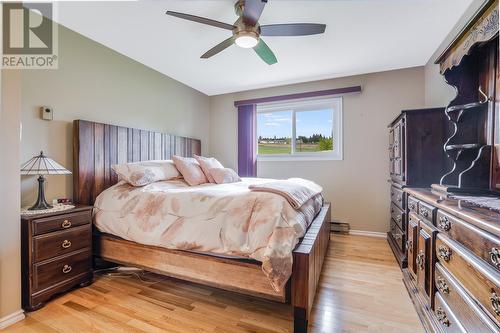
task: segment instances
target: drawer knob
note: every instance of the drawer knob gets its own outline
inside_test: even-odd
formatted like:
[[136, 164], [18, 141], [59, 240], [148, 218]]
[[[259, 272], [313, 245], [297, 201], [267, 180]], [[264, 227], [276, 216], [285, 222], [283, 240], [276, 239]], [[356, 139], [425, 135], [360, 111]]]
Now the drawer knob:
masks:
[[493, 265], [497, 268], [500, 268], [500, 250], [497, 248], [493, 247], [489, 253], [490, 255], [490, 260]]
[[440, 216], [438, 223], [439, 228], [445, 231], [447, 231], [451, 229], [451, 224], [447, 217], [445, 216]]
[[397, 199], [398, 202], [401, 202], [402, 200], [402, 196], [398, 196]]
[[410, 207], [411, 210], [415, 210], [416, 206], [415, 203], [410, 203], [409, 207]]
[[64, 220], [62, 224], [61, 223], [61, 227], [66, 229], [67, 228], [71, 227], [72, 223], [71, 225], [71, 221], [67, 220]]
[[438, 257], [444, 260], [445, 261], [449, 261], [451, 256], [451, 251], [448, 247], [444, 245], [440, 245], [438, 248]]
[[71, 241], [67, 240], [64, 240], [61, 245], [62, 247], [62, 248], [66, 249], [70, 247], [71, 247], [72, 244]]
[[490, 299], [491, 305], [496, 315], [500, 315], [500, 296], [499, 296], [493, 291], [489, 299]]
[[72, 268], [71, 266], [66, 264], [62, 269], [62, 272], [65, 274], [69, 273], [70, 271], [71, 273]]
[[396, 221], [399, 223], [400, 223], [402, 218], [401, 215], [397, 215], [396, 217]]
[[418, 269], [423, 270], [424, 268], [425, 259], [425, 255], [423, 251], [421, 250], [418, 254], [416, 258], [416, 262]]
[[421, 213], [423, 217], [427, 218], [429, 215], [429, 214], [428, 210], [424, 209], [421, 208]]
[[450, 325], [449, 319], [448, 319], [446, 314], [444, 310], [440, 307], [439, 306], [436, 310], [436, 315], [439, 322], [444, 326], [449, 327]]
[[448, 286], [444, 279], [442, 277], [438, 277], [436, 282], [438, 290], [443, 294], [449, 294], [450, 291]]

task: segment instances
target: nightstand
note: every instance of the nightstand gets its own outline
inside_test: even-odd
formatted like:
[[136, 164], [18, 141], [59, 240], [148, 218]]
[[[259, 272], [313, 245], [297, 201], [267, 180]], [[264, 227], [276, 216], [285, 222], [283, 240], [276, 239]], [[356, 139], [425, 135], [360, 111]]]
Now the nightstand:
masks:
[[22, 268], [22, 306], [25, 311], [32, 311], [39, 309], [54, 295], [67, 291], [76, 286], [88, 286], [93, 280], [92, 257], [92, 206], [77, 206], [73, 209], [59, 212], [21, 216], [21, 246]]

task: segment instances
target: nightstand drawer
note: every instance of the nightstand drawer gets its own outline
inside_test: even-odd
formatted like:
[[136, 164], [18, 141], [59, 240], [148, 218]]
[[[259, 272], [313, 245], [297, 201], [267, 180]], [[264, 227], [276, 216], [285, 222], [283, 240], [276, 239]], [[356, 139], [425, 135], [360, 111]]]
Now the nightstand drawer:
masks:
[[88, 247], [91, 241], [91, 228], [88, 224], [63, 231], [46, 234], [34, 237], [33, 240], [33, 260], [37, 262], [62, 255]]
[[90, 249], [86, 249], [70, 255], [63, 256], [56, 259], [33, 265], [33, 292], [41, 291], [63, 281], [68, 280], [78, 275], [89, 271], [91, 264], [91, 256]]
[[91, 212], [89, 211], [80, 212], [71, 214], [66, 214], [55, 217], [50, 217], [33, 220], [33, 235], [38, 235], [48, 233], [54, 231], [69, 229], [77, 226], [91, 223]]

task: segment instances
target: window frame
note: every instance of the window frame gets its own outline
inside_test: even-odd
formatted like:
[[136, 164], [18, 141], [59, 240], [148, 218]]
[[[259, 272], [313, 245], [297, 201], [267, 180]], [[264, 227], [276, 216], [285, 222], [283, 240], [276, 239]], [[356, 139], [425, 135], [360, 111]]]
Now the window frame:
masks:
[[[302, 99], [293, 101], [262, 103], [256, 105], [256, 114], [283, 111], [291, 111], [291, 154], [258, 154], [258, 133], [256, 133], [257, 161], [297, 161], [304, 160], [308, 161], [315, 160], [343, 160], [343, 98], [340, 96], [337, 97], [321, 98], [314, 98]], [[296, 152], [296, 112], [313, 112], [319, 109], [327, 109], [332, 108], [332, 126], [333, 150], [325, 152]], [[257, 123], [256, 130], [259, 128]]]

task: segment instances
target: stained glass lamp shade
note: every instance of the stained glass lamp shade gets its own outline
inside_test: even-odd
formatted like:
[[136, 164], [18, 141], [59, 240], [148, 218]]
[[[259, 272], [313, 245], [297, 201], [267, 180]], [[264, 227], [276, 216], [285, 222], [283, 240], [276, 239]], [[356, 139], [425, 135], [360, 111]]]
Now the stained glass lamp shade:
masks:
[[21, 175], [39, 175], [38, 180], [39, 184], [38, 197], [36, 203], [28, 210], [43, 210], [53, 207], [47, 203], [45, 199], [44, 190], [44, 182], [45, 180], [44, 175], [60, 175], [71, 174], [71, 172], [50, 158], [44, 155], [42, 150], [39, 155], [35, 156], [21, 166]]

